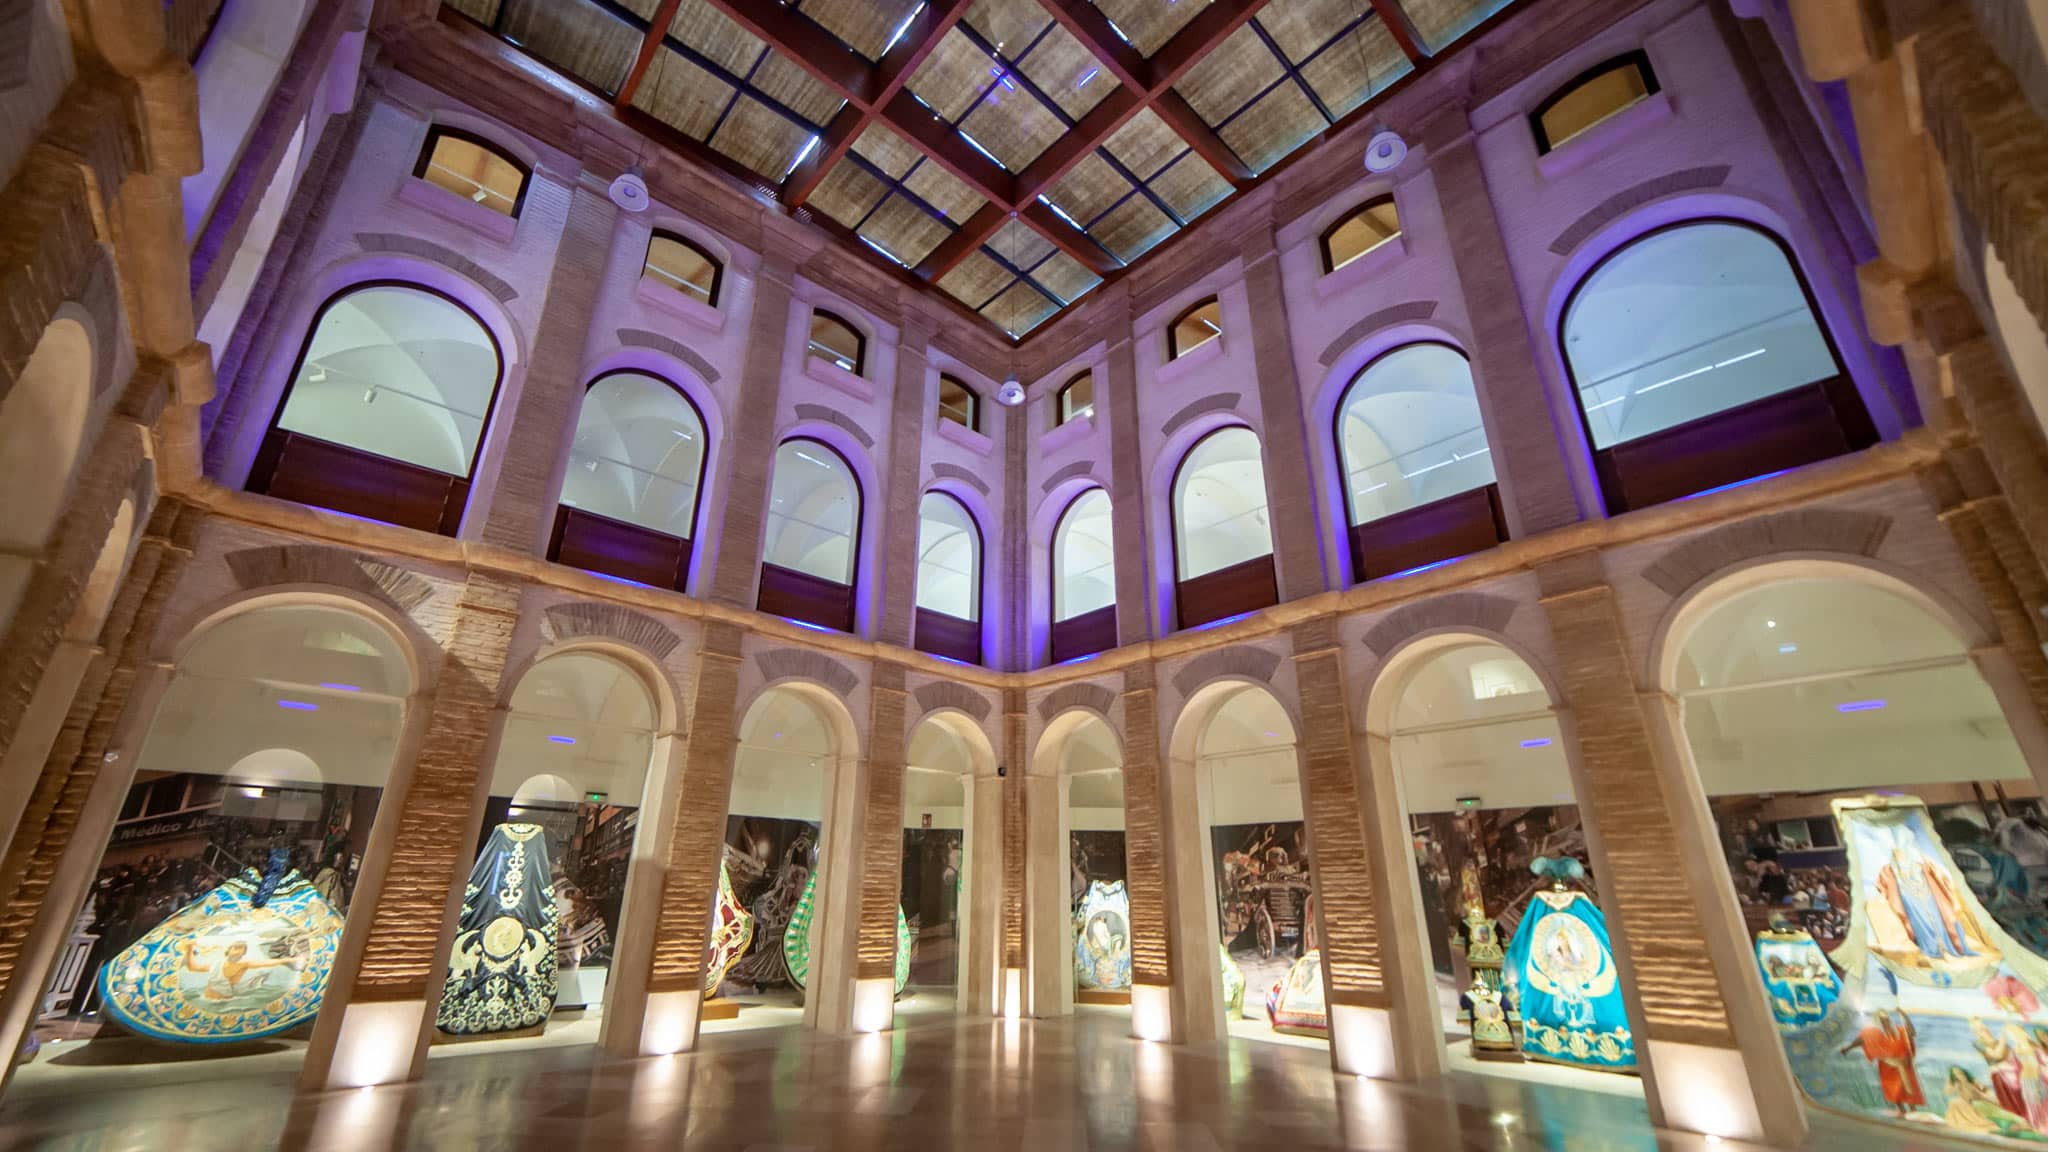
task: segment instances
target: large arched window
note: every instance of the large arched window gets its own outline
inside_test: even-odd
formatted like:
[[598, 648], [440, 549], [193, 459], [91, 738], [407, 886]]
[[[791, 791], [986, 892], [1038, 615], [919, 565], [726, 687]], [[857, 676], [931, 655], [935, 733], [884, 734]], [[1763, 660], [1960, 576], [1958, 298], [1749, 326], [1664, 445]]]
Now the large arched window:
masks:
[[1260, 443], [1255, 433], [1241, 425], [1216, 430], [1197, 443], [1181, 462], [1171, 490], [1176, 561], [1178, 618], [1180, 627], [1190, 627], [1272, 605], [1278, 598]]
[[601, 376], [590, 384], [579, 416], [549, 550], [550, 559], [608, 575], [683, 592], [686, 586], [706, 455], [706, 435], [697, 408], [669, 381], [638, 371], [618, 371]]
[[850, 633], [854, 626], [854, 584], [857, 571], [862, 495], [851, 466], [835, 450], [816, 440], [796, 438], [785, 441], [776, 452], [766, 528], [758, 604], [759, 610]]
[[317, 315], [249, 479], [248, 490], [405, 526], [454, 535], [462, 518], [478, 450], [502, 377], [502, 357], [495, 339], [475, 314], [448, 296], [411, 283], [377, 282], [352, 287], [328, 301]]
[[1116, 644], [1115, 566], [1110, 497], [1099, 487], [1086, 490], [1070, 503], [1056, 525], [1052, 542], [1052, 608], [1051, 657], [1056, 663], [1106, 649]]
[[921, 499], [915, 593], [916, 615], [916, 646], [923, 651], [973, 663], [981, 661], [980, 629], [982, 541], [974, 518], [956, 498], [940, 492], [927, 492]]
[[1731, 220], [1701, 220], [1656, 231], [1608, 255], [1576, 288], [1564, 311], [1560, 337], [1611, 513], [1641, 507], [1860, 449], [1876, 441], [1874, 428], [1819, 321], [1811, 297], [1783, 243], [1752, 226]]
[[1396, 348], [1372, 361], [1351, 383], [1337, 412], [1337, 438], [1349, 519], [1353, 573], [1361, 581], [1487, 548], [1504, 538], [1494, 470], [1468, 361], [1458, 350], [1440, 343], [1417, 343]]

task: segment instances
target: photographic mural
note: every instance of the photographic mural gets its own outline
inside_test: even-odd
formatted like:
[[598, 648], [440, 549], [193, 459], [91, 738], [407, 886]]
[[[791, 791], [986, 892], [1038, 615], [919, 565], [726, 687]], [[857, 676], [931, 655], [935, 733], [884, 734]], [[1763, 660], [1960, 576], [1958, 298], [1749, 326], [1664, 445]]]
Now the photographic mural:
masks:
[[1129, 898], [1126, 886], [1125, 833], [1120, 830], [1077, 830], [1070, 832], [1070, 909], [1074, 938], [1074, 971], [1076, 987], [1089, 992], [1127, 994], [1133, 980], [1129, 931]]
[[624, 892], [638, 820], [637, 808], [590, 802], [513, 805], [507, 797], [488, 798], [472, 883], [490, 866], [496, 828], [512, 822], [539, 828], [538, 850], [546, 855], [548, 883], [553, 887], [556, 1010], [601, 1006], [623, 907]]
[[1310, 862], [1307, 855], [1305, 825], [1302, 821], [1212, 826], [1211, 834], [1217, 890], [1219, 939], [1227, 958], [1237, 965], [1251, 994], [1244, 996], [1243, 1014], [1254, 1019], [1266, 1017], [1266, 992], [1285, 980], [1295, 962], [1316, 948]]
[[1930, 808], [1914, 796], [1839, 794], [1827, 799], [1830, 817], [1783, 818], [1761, 797], [1718, 798], [1714, 804], [1747, 922], [1756, 936], [1758, 961], [1794, 1074], [1808, 1097], [1823, 1107], [1941, 1128], [1949, 1134], [2033, 1144], [2048, 1141], [2048, 1018], [2040, 1006], [2048, 972], [2040, 947], [2048, 853], [2038, 803], [1995, 800]]
[[905, 829], [900, 900], [914, 944], [908, 980], [913, 987], [953, 987], [957, 982], [960, 930], [959, 919], [965, 831], [958, 829]]
[[785, 958], [784, 937], [817, 865], [819, 824], [806, 821], [764, 817], [732, 816], [728, 818], [725, 853], [726, 871], [739, 902], [754, 919], [752, 936], [745, 951], [727, 972], [720, 993], [729, 996], [795, 991]]
[[172, 1041], [216, 1042], [274, 1035], [308, 1024], [317, 1010], [357, 877], [381, 789], [338, 785], [233, 783], [218, 776], [187, 773], [142, 773], [130, 788], [53, 982], [35, 1042], [54, 1037], [82, 1039], [130, 1031]]
[[1578, 810], [1574, 805], [1414, 814], [1411, 823], [1423, 905], [1436, 970], [1447, 978], [1453, 973], [1453, 947], [1463, 944], [1465, 905], [1470, 902], [1467, 877], [1474, 877], [1486, 917], [1497, 925], [1501, 942], [1511, 941], [1539, 892], [1551, 887], [1553, 881], [1536, 875], [1531, 868], [1538, 859], [1574, 858], [1584, 871], [1571, 883], [1597, 905], [1600, 893], [1590, 866]]

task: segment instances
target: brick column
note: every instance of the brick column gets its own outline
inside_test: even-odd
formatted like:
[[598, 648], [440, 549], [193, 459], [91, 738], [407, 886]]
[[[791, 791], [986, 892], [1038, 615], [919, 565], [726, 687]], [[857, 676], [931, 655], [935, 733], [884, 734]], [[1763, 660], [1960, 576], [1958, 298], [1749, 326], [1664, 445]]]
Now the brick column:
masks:
[[1029, 849], [1030, 814], [1027, 810], [1028, 721], [1026, 692], [1020, 687], [1004, 689], [1003, 768], [1006, 774], [1000, 779], [1002, 854], [1001, 960], [996, 1001], [1000, 1012], [1013, 1017], [1022, 1015], [1030, 998], [1026, 983], [1029, 966], [1029, 911], [1026, 880]]
[[873, 666], [869, 688], [870, 704], [866, 782], [861, 818], [862, 832], [853, 1024], [856, 1031], [880, 1031], [890, 1026], [893, 1016], [897, 918], [901, 902], [903, 784], [906, 743], [906, 669], [900, 664], [878, 659]]
[[[478, 820], [490, 748], [502, 720], [498, 693], [510, 639], [518, 621], [522, 586], [490, 576], [472, 573], [465, 584], [431, 699], [423, 699], [406, 723], [416, 731], [417, 751], [408, 779], [387, 791], [382, 803], [399, 805], [390, 851], [374, 855], [359, 888], [376, 888], [375, 902], [345, 1003], [327, 1005], [316, 1024], [316, 1060], [310, 1056], [300, 1084], [307, 1089], [348, 1087], [414, 1078], [422, 1067], [451, 937], [452, 916], [471, 866], [469, 851]], [[319, 1042], [331, 1034], [331, 1047]]]
[[[148, 670], [147, 655], [157, 632], [164, 606], [191, 557], [190, 536], [198, 517], [180, 502], [168, 501], [158, 505], [99, 633], [99, 649], [88, 666], [0, 865], [0, 1023], [0, 1040], [9, 1056], [8, 1073], [40, 1009], [40, 999], [57, 947], [67, 935], [104, 844], [73, 842], [87, 799], [107, 771], [108, 757], [125, 725], [134, 722], [129, 712], [138, 679]], [[62, 863], [71, 883], [53, 890]]]
[[920, 489], [923, 439], [930, 420], [925, 383], [930, 324], [913, 307], [907, 315], [898, 342], [895, 384], [891, 404], [891, 423], [887, 465], [881, 494], [883, 543], [881, 551], [882, 627], [876, 640], [910, 648], [914, 636]]
[[1302, 721], [1297, 750], [1311, 853], [1333, 1064], [1339, 1073], [1383, 1076], [1416, 1073], [1397, 1039], [1416, 1022], [1393, 1019], [1390, 970], [1404, 961], [1426, 963], [1428, 956], [1406, 956], [1385, 947], [1379, 912], [1388, 903], [1381, 893], [1391, 876], [1374, 856], [1350, 723], [1349, 692], [1334, 617], [1324, 615], [1290, 628]]
[[1261, 438], [1261, 451], [1280, 600], [1291, 601], [1323, 591], [1328, 587], [1323, 563], [1315, 487], [1307, 456], [1308, 432], [1304, 420], [1300, 387], [1295, 374], [1279, 259], [1270, 224], [1260, 224], [1249, 232], [1245, 241], [1245, 287], [1252, 302], [1250, 334], [1264, 434]]
[[1179, 1038], [1172, 1004], [1175, 969], [1171, 954], [1171, 918], [1168, 908], [1165, 764], [1161, 756], [1154, 669], [1148, 662], [1125, 668], [1121, 699], [1124, 722], [1123, 770], [1126, 832], [1126, 882], [1131, 901], [1130, 938], [1133, 966], [1133, 1029], [1141, 1038], [1162, 1040]]
[[737, 737], [737, 698], [743, 633], [736, 624], [712, 620], [705, 623], [693, 698], [686, 723], [689, 737], [659, 901], [645, 1019], [638, 1042], [640, 1055], [659, 1055], [695, 1048], [709, 923], [722, 857]]
[[599, 178], [585, 171], [578, 177], [547, 285], [547, 294], [535, 332], [509, 433], [497, 441], [498, 469], [480, 539], [485, 543], [532, 555], [543, 550], [552, 524], [566, 450], [588, 382], [584, 379], [585, 349], [618, 215]]
[[1599, 553], [1580, 551], [1536, 569], [1559, 668], [1565, 709], [1560, 720], [1603, 913], [1607, 918], [1653, 1124], [1791, 1146], [1805, 1139], [1804, 1112], [1763, 994], [1725, 861], [1673, 699], [1651, 691], [1638, 696], [1614, 591], [1605, 581]]
[[714, 575], [708, 598], [720, 603], [752, 610], [756, 605], [765, 516], [775, 452], [774, 437], [796, 260], [772, 248], [763, 256], [755, 281], [745, 364], [741, 373], [738, 408], [722, 447], [728, 470], [724, 514], [719, 518]]
[[1477, 397], [1511, 535], [1521, 538], [1574, 522], [1580, 518], [1563, 447], [1564, 439], [1537, 364], [1538, 351], [1527, 330], [1525, 306], [1514, 281], [1500, 227], [1463, 109], [1445, 112], [1424, 135], [1443, 134], [1444, 142], [1429, 141], [1430, 167], [1457, 276], [1465, 298], [1473, 345], [1469, 349]]
[[[1120, 646], [1142, 642], [1154, 634], [1146, 510], [1148, 503], [1143, 461], [1137, 448], [1139, 428], [1133, 335], [1129, 317], [1125, 314], [1106, 332], [1108, 347], [1096, 410], [1107, 414], [1111, 444], [1109, 491], [1112, 503], [1112, 531], [1116, 554], [1115, 575], [1118, 642]], [[1120, 303], [1111, 306], [1128, 310], [1128, 304]]]

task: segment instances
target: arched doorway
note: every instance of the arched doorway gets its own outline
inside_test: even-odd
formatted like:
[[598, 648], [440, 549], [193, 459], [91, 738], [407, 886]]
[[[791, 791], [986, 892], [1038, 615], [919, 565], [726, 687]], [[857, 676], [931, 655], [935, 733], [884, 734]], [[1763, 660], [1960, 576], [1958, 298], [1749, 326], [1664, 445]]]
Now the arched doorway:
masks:
[[297, 598], [253, 602], [209, 624], [186, 643], [135, 758], [132, 778], [73, 929], [53, 969], [36, 1032], [39, 1049], [16, 1072], [16, 1092], [99, 1090], [297, 1067], [341, 951], [341, 939], [399, 743], [414, 678], [403, 641], [384, 624], [338, 601]]
[[1196, 801], [1194, 813], [1176, 805], [1175, 819], [1194, 818], [1203, 904], [1189, 908], [1190, 884], [1183, 880], [1175, 901], [1184, 942], [1176, 957], [1188, 980], [1202, 980], [1221, 1005], [1224, 1025], [1231, 1036], [1325, 1046], [1328, 1040], [1313, 861], [1292, 719], [1272, 692], [1255, 684], [1227, 681], [1208, 685], [1188, 700], [1173, 738], [1175, 786], [1192, 781]]
[[2035, 1143], [2048, 1134], [2048, 1093], [2038, 1075], [2048, 1034], [2038, 1024], [2048, 991], [2048, 811], [2010, 726], [1954, 617], [1910, 586], [1855, 566], [1798, 561], [1739, 573], [1695, 597], [1676, 617], [1665, 642], [1660, 676], [1715, 823], [1763, 992], [1796, 1080], [1809, 1101], [1822, 1108], [1942, 1133]]
[[977, 818], [977, 787], [981, 776], [993, 774], [994, 754], [981, 730], [960, 713], [944, 712], [926, 718], [913, 730], [908, 746], [903, 791], [903, 840], [900, 899], [912, 941], [906, 989], [898, 1001], [898, 1014], [989, 1007], [995, 982], [994, 907], [983, 907], [999, 899], [999, 880], [993, 892], [974, 860], [986, 836], [1000, 834]]
[[[645, 679], [625, 663], [597, 650], [569, 650], [543, 659], [526, 671], [513, 690], [497, 748], [436, 1021], [435, 1053], [477, 1051], [465, 1041], [494, 1041], [484, 1051], [516, 1038], [553, 1045], [595, 1043], [612, 986], [612, 974], [649, 785], [658, 707]], [[508, 916], [520, 932], [510, 952], [499, 948]]]
[[[1452, 1070], [1567, 1081], [1581, 1087], [1635, 1093], [1641, 1082], [1619, 1075], [1635, 1069], [1634, 1047], [1580, 811], [1577, 805], [1563, 732], [1544, 683], [1522, 657], [1493, 639], [1453, 635], [1432, 638], [1399, 657], [1369, 709], [1369, 727], [1385, 737], [1412, 843], [1421, 934], [1427, 944], [1437, 1021]], [[1564, 969], [1584, 977], [1571, 984]]]
[[1095, 713], [1074, 708], [1053, 718], [1042, 734], [1031, 767], [1030, 795], [1045, 805], [1032, 811], [1034, 922], [1044, 925], [1043, 938], [1033, 936], [1033, 962], [1043, 969], [1033, 980], [1032, 1013], [1038, 1016], [1062, 1015], [1077, 1008], [1129, 1014], [1132, 980], [1129, 892], [1127, 888], [1123, 764], [1120, 742], [1111, 726]]
[[856, 893], [857, 877], [837, 877], [826, 874], [839, 761], [850, 738], [851, 722], [838, 702], [810, 685], [791, 683], [771, 687], [750, 705], [740, 726], [728, 807], [723, 867], [716, 907], [735, 906], [752, 919], [744, 948], [714, 954], [707, 968], [703, 1030], [713, 1031], [799, 1024], [820, 1026], [820, 1002], [833, 999], [831, 968], [843, 950], [832, 948], [828, 920], [843, 925], [845, 918], [833, 904]]

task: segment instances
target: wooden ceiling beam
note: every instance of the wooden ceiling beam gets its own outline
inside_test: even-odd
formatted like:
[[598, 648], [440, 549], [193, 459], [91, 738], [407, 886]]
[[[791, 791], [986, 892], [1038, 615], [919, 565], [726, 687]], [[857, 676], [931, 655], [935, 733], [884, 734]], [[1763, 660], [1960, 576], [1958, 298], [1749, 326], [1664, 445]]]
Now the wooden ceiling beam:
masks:
[[928, 254], [915, 270], [920, 279], [933, 284], [943, 277], [999, 231], [1010, 215], [999, 204], [987, 203]]
[[1031, 162], [1016, 178], [1016, 195], [1021, 207], [1058, 182], [1063, 176], [1138, 113], [1144, 105], [1142, 97], [1129, 88], [1119, 87], [1101, 100]]
[[790, 171], [780, 186], [778, 195], [787, 207], [796, 208], [804, 204], [831, 170], [850, 150], [869, 121], [869, 115], [850, 103], [842, 106], [808, 155]]
[[1034, 200], [1019, 211], [1018, 215], [1053, 244], [1099, 276], [1104, 278], [1124, 265], [1088, 234], [1070, 223], [1044, 203]]
[[876, 66], [858, 55], [810, 19], [771, 0], [708, 0], [711, 6], [791, 60], [838, 95], [865, 110], [873, 110], [879, 86]]
[[681, 0], [661, 0], [650, 22], [634, 63], [616, 95], [615, 106], [621, 109], [632, 106], [634, 96], [681, 4]]
[[1215, 0], [1179, 30], [1151, 56], [1148, 77], [1148, 94], [1155, 97], [1173, 86], [1210, 51], [1220, 45], [1264, 8], [1269, 0]]
[[1400, 0], [1371, 0], [1372, 6], [1393, 37], [1412, 63], [1419, 65], [1431, 55], [1424, 41], [1407, 13]]
[[939, 119], [911, 93], [906, 90], [897, 93], [885, 107], [876, 110], [877, 117], [898, 133], [918, 146], [932, 159], [987, 199], [1008, 208], [1015, 200], [1015, 178], [1007, 169], [972, 145], [949, 124]]
[[929, 0], [911, 21], [894, 46], [886, 51], [876, 67], [875, 105], [886, 105], [896, 94], [965, 14], [970, 5], [969, 0]]
[[1107, 16], [1090, 0], [1042, 0], [1043, 5], [1058, 23], [1090, 50], [1105, 70], [1123, 86], [1139, 92], [1149, 91], [1149, 65], [1141, 53], [1117, 34]]
[[1190, 145], [1192, 149], [1230, 182], [1234, 188], [1242, 188], [1254, 179], [1255, 175], [1213, 128], [1209, 126], [1177, 90], [1169, 88], [1156, 96], [1151, 105], [1156, 115]]

